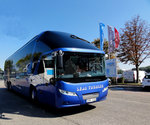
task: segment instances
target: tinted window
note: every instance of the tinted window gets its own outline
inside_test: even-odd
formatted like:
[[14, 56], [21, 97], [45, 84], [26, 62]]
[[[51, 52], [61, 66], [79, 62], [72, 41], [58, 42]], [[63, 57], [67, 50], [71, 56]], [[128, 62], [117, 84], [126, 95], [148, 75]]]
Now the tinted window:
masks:
[[[6, 60], [4, 66], [5, 75], [9, 76], [9, 77], [14, 76], [15, 77], [16, 72], [13, 64], [13, 60]], [[10, 76], [10, 75], [11, 75], [12, 76]]]
[[145, 78], [146, 79], [150, 79], [150, 75], [146, 75]]
[[41, 60], [38, 68], [38, 74], [43, 73], [44, 73], [44, 69], [43, 62]]
[[39, 60], [39, 59], [41, 55], [42, 54], [51, 50], [47, 45], [40, 41], [39, 40], [36, 44], [35, 53], [34, 51], [33, 58], [34, 56], [33, 61], [35, 61]]
[[29, 65], [32, 59], [32, 54], [35, 43], [34, 41], [31, 41], [29, 42], [16, 52], [9, 58], [7, 59], [10, 60], [13, 62], [12, 66], [13, 72], [16, 72], [17, 74], [21, 74], [21, 77], [23, 73], [24, 75], [24, 72], [27, 72], [28, 65]]
[[54, 68], [54, 61], [52, 60], [44, 60], [45, 66], [45, 68]]

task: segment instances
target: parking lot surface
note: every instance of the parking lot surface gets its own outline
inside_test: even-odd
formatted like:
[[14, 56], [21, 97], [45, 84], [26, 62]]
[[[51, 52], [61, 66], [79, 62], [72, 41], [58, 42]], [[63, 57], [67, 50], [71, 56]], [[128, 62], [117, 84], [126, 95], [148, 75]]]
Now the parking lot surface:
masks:
[[74, 107], [62, 109], [58, 109], [50, 108], [50, 107], [39, 104], [34, 104], [28, 99], [16, 93], [7, 91], [7, 90], [4, 86], [4, 85], [3, 81], [0, 81], [0, 125], [148, 125], [150, 124], [149, 119], [150, 121], [150, 91], [148, 90], [144, 91], [141, 87], [126, 87], [128, 88], [120, 87], [110, 87], [108, 96], [106, 100], [101, 102], [94, 103], [87, 105], [78, 107]]

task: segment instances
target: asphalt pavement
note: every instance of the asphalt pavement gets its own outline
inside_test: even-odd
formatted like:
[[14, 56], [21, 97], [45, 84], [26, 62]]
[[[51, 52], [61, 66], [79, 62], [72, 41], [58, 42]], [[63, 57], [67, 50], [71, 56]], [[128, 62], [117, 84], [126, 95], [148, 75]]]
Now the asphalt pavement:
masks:
[[108, 96], [106, 100], [101, 102], [93, 103], [92, 104], [78, 107], [74, 107], [62, 109], [55, 109], [44, 105], [38, 104], [33, 104], [30, 100], [25, 97], [13, 92], [9, 92], [4, 86], [3, 81], [0, 81], [0, 125], [149, 125], [150, 123], [150, 90], [144, 90], [139, 86], [138, 88], [134, 87], [118, 87], [112, 86], [110, 87]]

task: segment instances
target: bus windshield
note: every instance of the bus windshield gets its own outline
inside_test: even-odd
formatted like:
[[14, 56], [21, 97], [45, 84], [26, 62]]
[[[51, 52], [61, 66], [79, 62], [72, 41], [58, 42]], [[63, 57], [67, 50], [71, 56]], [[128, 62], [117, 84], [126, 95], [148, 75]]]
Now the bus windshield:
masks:
[[57, 69], [57, 78], [76, 78], [93, 77], [104, 76], [105, 74], [105, 67], [104, 58], [104, 54], [90, 53], [79, 53], [65, 52], [63, 58], [63, 69]]

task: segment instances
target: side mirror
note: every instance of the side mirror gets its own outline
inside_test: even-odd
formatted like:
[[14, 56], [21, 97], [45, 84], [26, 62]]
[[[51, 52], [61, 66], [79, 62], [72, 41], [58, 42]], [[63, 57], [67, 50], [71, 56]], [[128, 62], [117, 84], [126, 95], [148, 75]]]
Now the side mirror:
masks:
[[58, 69], [62, 69], [63, 67], [63, 54], [64, 54], [61, 50], [58, 52], [57, 59], [57, 67]]
[[62, 55], [58, 55], [57, 58], [57, 67], [58, 69], [62, 69], [63, 67], [63, 56]]

